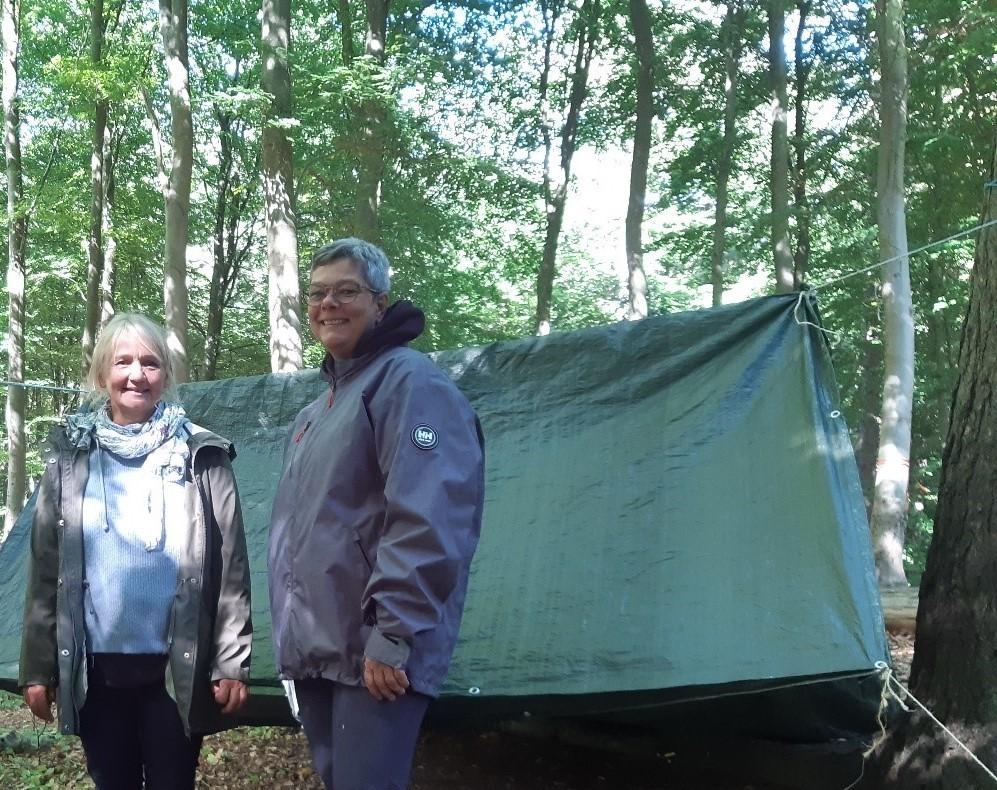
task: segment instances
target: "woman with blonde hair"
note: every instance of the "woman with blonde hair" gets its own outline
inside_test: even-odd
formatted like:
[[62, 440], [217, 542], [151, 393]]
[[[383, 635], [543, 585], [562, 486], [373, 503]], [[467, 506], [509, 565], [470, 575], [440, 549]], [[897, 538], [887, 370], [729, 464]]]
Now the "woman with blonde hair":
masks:
[[203, 734], [223, 728], [222, 714], [236, 713], [246, 703], [251, 643], [249, 566], [239, 500], [231, 465], [234, 451], [230, 442], [190, 422], [172, 395], [173, 373], [164, 330], [141, 314], [118, 314], [107, 325], [96, 344], [88, 377], [92, 393], [81, 409], [50, 434], [33, 522], [19, 680], [26, 704], [38, 718], [52, 722], [51, 703], [56, 703], [61, 733], [80, 735], [90, 774], [99, 790], [134, 788], [192, 788]]

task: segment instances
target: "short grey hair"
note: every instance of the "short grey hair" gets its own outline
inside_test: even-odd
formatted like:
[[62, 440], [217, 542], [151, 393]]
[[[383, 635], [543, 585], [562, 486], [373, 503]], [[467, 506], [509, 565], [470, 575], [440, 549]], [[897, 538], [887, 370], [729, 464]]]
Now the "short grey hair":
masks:
[[132, 334], [144, 345], [157, 356], [160, 362], [163, 375], [163, 400], [176, 400], [174, 370], [165, 330], [159, 325], [141, 313], [118, 313], [111, 318], [101, 332], [95, 345], [85, 383], [91, 394], [85, 400], [92, 403], [99, 403], [107, 399], [109, 395], [106, 389], [106, 380], [108, 376], [115, 348], [119, 339], [126, 334]]
[[375, 245], [356, 237], [348, 237], [327, 244], [318, 249], [311, 258], [311, 271], [340, 260], [349, 260], [357, 266], [368, 287], [378, 293], [387, 293], [390, 289], [389, 261], [384, 251]]

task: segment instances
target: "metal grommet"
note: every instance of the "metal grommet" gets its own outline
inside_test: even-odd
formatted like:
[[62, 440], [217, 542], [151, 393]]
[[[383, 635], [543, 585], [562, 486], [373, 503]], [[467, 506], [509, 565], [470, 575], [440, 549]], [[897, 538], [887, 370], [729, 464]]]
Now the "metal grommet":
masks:
[[197, 580], [196, 577], [190, 577], [190, 579], [188, 580], [190, 584], [195, 585], [197, 584]]
[[55, 458], [52, 458], [48, 459], [48, 464], [52, 464], [56, 463], [56, 459]]
[[475, 696], [480, 695], [481, 691], [479, 687], [473, 686], [468, 689], [468, 693], [471, 695]]
[[60, 652], [63, 657], [67, 657], [70, 655], [70, 651], [67, 649], [62, 649]]
[[59, 519], [57, 523], [59, 527], [60, 526], [61, 527], [65, 525], [65, 520], [63, 519]]
[[833, 419], [836, 419], [841, 416], [841, 414], [840, 410], [834, 409], [836, 410], [831, 411], [829, 416]]
[[184, 659], [189, 660], [191, 656], [192, 655], [188, 652], [185, 652], [184, 655]]

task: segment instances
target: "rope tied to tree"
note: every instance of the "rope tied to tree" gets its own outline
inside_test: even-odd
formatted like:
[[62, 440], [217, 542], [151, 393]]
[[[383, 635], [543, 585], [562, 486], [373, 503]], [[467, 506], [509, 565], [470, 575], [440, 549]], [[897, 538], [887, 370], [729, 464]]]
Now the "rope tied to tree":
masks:
[[945, 244], [949, 242], [995, 225], [997, 225], [997, 219], [988, 221], [958, 232], [944, 238], [919, 247], [904, 254], [896, 255], [879, 262], [818, 285], [811, 286], [809, 290], [817, 290], [825, 288], [850, 278], [876, 269], [903, 258], [907, 258]]
[[842, 790], [850, 790], [860, 782], [864, 775], [865, 762], [872, 753], [876, 751], [887, 737], [886, 724], [886, 714], [891, 700], [896, 702], [904, 711], [909, 713], [913, 710], [904, 703], [908, 699], [913, 702], [959, 746], [986, 774], [997, 786], [997, 775], [961, 740], [943, 723], [897, 678], [888, 664], [883, 661], [877, 661], [874, 666], [882, 681], [882, 691], [876, 719], [880, 732], [868, 749], [863, 752], [862, 771], [857, 779]]

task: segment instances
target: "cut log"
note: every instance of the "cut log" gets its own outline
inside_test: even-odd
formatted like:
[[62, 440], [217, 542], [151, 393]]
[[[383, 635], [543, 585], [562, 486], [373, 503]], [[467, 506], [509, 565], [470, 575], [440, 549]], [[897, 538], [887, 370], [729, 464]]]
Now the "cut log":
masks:
[[880, 588], [881, 602], [887, 631], [896, 634], [900, 633], [914, 634], [918, 602], [918, 588], [913, 586], [907, 587]]

